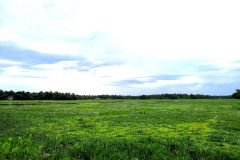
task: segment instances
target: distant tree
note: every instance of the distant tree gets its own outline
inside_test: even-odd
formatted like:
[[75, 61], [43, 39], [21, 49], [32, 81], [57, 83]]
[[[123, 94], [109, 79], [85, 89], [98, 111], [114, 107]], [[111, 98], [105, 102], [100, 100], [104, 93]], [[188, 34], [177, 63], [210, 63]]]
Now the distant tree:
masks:
[[238, 99], [240, 99], [240, 89], [236, 89], [236, 92], [232, 94], [232, 97]]
[[[176, 94], [178, 93], [170, 94], [164, 94], [144, 95], [135, 96], [127, 95], [80, 95], [71, 93], [51, 92], [53, 91], [46, 92], [40, 91], [42, 92], [36, 92], [30, 93], [32, 92], [18, 91], [17, 92], [11, 91], [4, 91], [0, 89], [0, 100], [6, 100], [10, 99], [19, 100], [78, 100], [97, 99], [215, 99], [220, 98], [224, 99], [231, 98], [231, 95], [227, 96], [215, 96], [196, 94]], [[232, 97], [240, 99], [240, 89], [238, 89], [232, 96]]]
[[147, 99], [147, 96], [146, 95], [142, 95], [138, 98], [141, 99]]
[[0, 90], [0, 100], [4, 100], [7, 99], [7, 93], [2, 90]]

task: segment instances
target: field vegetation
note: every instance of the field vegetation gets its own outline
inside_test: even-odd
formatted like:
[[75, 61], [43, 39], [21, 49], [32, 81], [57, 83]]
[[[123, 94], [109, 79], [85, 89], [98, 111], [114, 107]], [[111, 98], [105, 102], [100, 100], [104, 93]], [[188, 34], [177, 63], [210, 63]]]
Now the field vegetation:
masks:
[[227, 100], [215, 99], [210, 100], [93, 100], [59, 101], [0, 101], [0, 159], [67, 159], [98, 160], [104, 159], [119, 160], [143, 160], [172, 159], [184, 160], [186, 159], [199, 160], [203, 159], [232, 160], [240, 160], [240, 101], [232, 99]]

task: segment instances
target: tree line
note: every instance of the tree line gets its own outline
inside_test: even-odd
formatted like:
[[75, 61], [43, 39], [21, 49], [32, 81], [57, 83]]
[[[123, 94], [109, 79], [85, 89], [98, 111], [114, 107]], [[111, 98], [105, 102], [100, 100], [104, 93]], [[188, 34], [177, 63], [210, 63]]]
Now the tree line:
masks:
[[236, 92], [231, 96], [232, 95], [226, 96], [214, 96], [210, 95], [194, 94], [164, 94], [144, 95], [133, 96], [131, 95], [80, 95], [72, 93], [51, 92], [34, 92], [16, 91], [18, 92], [10, 91], [6, 91], [0, 90], [0, 100], [77, 100], [98, 99], [217, 99], [222, 98], [220, 99], [236, 98], [240, 98], [240, 90], [236, 90]]
[[240, 99], [240, 89], [236, 89], [236, 92], [232, 94], [232, 97], [236, 99]]

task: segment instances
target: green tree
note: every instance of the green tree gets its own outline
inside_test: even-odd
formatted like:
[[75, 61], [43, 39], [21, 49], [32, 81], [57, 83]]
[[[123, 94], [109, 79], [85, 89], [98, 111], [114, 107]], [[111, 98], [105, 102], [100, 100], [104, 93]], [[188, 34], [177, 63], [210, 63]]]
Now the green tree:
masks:
[[240, 89], [237, 89], [235, 93], [232, 94], [232, 97], [238, 99], [240, 99]]

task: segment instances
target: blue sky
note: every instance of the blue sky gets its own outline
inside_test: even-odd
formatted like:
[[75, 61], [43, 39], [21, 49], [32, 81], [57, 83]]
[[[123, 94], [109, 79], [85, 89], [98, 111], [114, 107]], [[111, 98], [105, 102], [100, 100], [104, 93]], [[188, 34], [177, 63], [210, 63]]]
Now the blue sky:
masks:
[[170, 93], [193, 93], [223, 95], [230, 94], [240, 87], [239, 79], [240, 75], [240, 23], [239, 19], [240, 11], [240, 2], [236, 0], [204, 0], [200, 1], [186, 0], [179, 1], [175, 0], [164, 1], [158, 0], [123, 0], [119, 1], [111, 0], [90, 0], [86, 1], [78, 0], [39, 0], [35, 1], [27, 0], [0, 0], [0, 88], [4, 90], [50, 91], [71, 92], [79, 94], [128, 94], [132, 95]]

